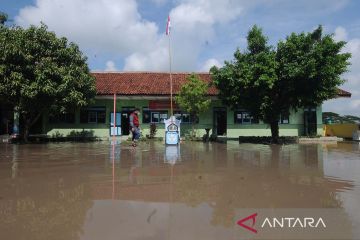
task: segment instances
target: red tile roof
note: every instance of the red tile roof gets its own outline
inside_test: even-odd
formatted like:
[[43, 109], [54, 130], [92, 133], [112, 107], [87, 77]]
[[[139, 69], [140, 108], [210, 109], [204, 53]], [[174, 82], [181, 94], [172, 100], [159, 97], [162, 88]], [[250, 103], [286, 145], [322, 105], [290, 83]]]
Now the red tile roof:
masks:
[[351, 93], [341, 89], [338, 89], [338, 96], [341, 97], [351, 97]]
[[[91, 74], [96, 77], [96, 87], [98, 95], [112, 95], [115, 90], [118, 95], [166, 95], [170, 95], [170, 82], [169, 73], [163, 72], [95, 72]], [[176, 94], [180, 91], [180, 86], [186, 82], [186, 80], [190, 73], [172, 73], [173, 85], [173, 93]], [[195, 73], [205, 82], [211, 84], [212, 81], [209, 73]], [[219, 93], [214, 85], [210, 85], [208, 92], [208, 96], [215, 96]], [[351, 93], [343, 90], [339, 88], [338, 97], [351, 97]]]
[[[96, 80], [96, 87], [98, 95], [108, 95], [113, 94], [115, 90], [117, 94], [122, 95], [170, 95], [170, 82], [169, 73], [153, 72], [126, 72], [108, 73], [105, 72], [101, 73], [92, 73]], [[179, 92], [181, 85], [185, 83], [187, 78], [191, 73], [172, 73], [173, 85], [173, 93], [175, 94]], [[211, 82], [210, 74], [206, 73], [197, 73], [201, 80], [210, 84]], [[218, 94], [217, 89], [213, 86], [209, 87], [208, 94], [214, 96]]]

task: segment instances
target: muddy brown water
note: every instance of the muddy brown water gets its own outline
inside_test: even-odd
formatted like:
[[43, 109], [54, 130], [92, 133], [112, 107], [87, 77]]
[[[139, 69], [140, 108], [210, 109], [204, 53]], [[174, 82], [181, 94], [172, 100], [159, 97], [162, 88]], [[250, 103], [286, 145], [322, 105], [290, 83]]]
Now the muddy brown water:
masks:
[[[124, 143], [113, 145], [107, 142], [95, 143], [70, 143], [27, 145], [0, 144], [0, 239], [37, 239], [224, 239], [259, 239], [257, 235], [238, 225], [237, 221], [245, 216], [243, 210], [255, 211], [260, 215], [266, 211], [289, 210], [293, 214], [312, 210], [323, 212], [335, 210], [342, 216], [343, 226], [335, 231], [338, 235], [326, 235], [327, 231], [334, 231], [334, 227], [321, 229], [325, 235], [317, 239], [360, 239], [360, 143], [314, 144], [298, 144], [282, 146], [271, 145], [241, 144], [230, 142], [226, 144], [182, 143], [180, 147], [166, 147], [161, 143], [142, 143], [135, 149]], [[293, 235], [269, 235], [261, 235], [265, 239], [290, 239]], [[245, 224], [261, 231], [259, 222]], [[312, 239], [302, 231], [303, 236], [307, 239]]]

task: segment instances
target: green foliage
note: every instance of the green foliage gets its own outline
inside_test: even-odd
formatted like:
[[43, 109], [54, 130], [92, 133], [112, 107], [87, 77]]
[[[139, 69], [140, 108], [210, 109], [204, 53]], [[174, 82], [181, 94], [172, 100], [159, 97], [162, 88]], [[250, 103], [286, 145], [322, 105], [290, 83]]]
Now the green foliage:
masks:
[[220, 92], [219, 97], [226, 104], [234, 108], [247, 108], [254, 116], [271, 125], [273, 139], [277, 142], [278, 134], [278, 124], [280, 114], [288, 114], [291, 108], [295, 110], [304, 107], [318, 105], [336, 95], [338, 86], [345, 82], [339, 77], [348, 69], [350, 54], [340, 52], [346, 42], [335, 42], [330, 35], [323, 35], [321, 26], [311, 33], [292, 34], [283, 41], [278, 42], [277, 49], [267, 44], [267, 38], [263, 35], [262, 30], [255, 25], [249, 32], [247, 37], [248, 48], [245, 52], [236, 51], [232, 62], [225, 62], [225, 66], [221, 68], [213, 67], [211, 73], [215, 84]]
[[[276, 104], [276, 94], [277, 90], [275, 85], [278, 80], [276, 71], [277, 67], [276, 57], [276, 53], [268, 44], [267, 39], [262, 33], [261, 29], [255, 26], [249, 31], [247, 39], [248, 41], [248, 50], [242, 53], [238, 48], [234, 55], [235, 59], [231, 62], [225, 62], [225, 66], [219, 69], [215, 67], [211, 69], [212, 76], [215, 84], [220, 91], [219, 96], [224, 103], [234, 108], [245, 108], [251, 112], [256, 117], [270, 123], [278, 120], [280, 113], [274, 113], [270, 109], [275, 107], [279, 108]], [[276, 111], [280, 112], [280, 108]]]
[[351, 56], [349, 53], [341, 53], [341, 49], [345, 46], [346, 42], [335, 42], [331, 35], [322, 35], [322, 26], [310, 33], [292, 34], [286, 38], [286, 41], [279, 41], [277, 49], [277, 61], [279, 64], [278, 68], [279, 84], [282, 90], [283, 96], [288, 102], [290, 107], [297, 108], [305, 106], [322, 104], [326, 100], [330, 99], [336, 96], [338, 91], [337, 87], [345, 82], [341, 79], [341, 75], [346, 72], [349, 65], [349, 60]]
[[6, 24], [5, 23], [8, 19], [8, 15], [6, 13], [0, 12], [0, 25]]
[[44, 24], [39, 27], [32, 26], [26, 30], [20, 27], [7, 28], [0, 26], [0, 98], [4, 99], [15, 107], [22, 117], [26, 130], [35, 123], [41, 114], [45, 111], [65, 113], [67, 110], [87, 105], [95, 95], [96, 91], [95, 86], [95, 78], [90, 75], [85, 56], [81, 52], [76, 44], [68, 42], [66, 38], [58, 38], [53, 32], [49, 32]]
[[57, 131], [51, 135], [51, 138], [55, 138], [53, 139], [58, 138], [63, 138], [64, 136], [64, 134], [63, 134], [58, 131]]
[[332, 112], [323, 112], [322, 114], [323, 122], [324, 124], [341, 123], [360, 123], [360, 117], [357, 116], [347, 115], [342, 116], [336, 113]]
[[179, 105], [181, 109], [189, 113], [194, 117], [198, 117], [201, 113], [206, 111], [209, 108], [211, 100], [207, 98], [208, 84], [203, 81], [195, 74], [191, 74], [187, 79], [187, 83], [183, 84], [181, 87], [179, 94], [175, 99], [177, 104]]
[[82, 139], [96, 137], [94, 134], [94, 130], [84, 130], [84, 129], [81, 131], [72, 130], [67, 136], [68, 137], [74, 138], [78, 138]]
[[150, 139], [156, 138], [155, 137], [157, 132], [157, 128], [155, 123], [151, 123], [150, 126], [150, 134], [146, 136], [149, 138]]
[[179, 94], [176, 98], [176, 102], [180, 107], [183, 110], [191, 114], [192, 120], [192, 134], [195, 135], [194, 125], [200, 114], [206, 111], [210, 106], [211, 100], [207, 96], [208, 88], [208, 84], [201, 80], [198, 75], [192, 74], [187, 78], [187, 83], [183, 84], [181, 87]]

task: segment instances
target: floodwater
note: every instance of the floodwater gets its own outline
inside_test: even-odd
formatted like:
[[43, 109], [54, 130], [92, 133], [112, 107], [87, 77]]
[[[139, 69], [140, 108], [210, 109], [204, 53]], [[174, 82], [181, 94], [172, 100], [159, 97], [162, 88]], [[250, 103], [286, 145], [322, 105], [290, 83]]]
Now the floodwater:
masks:
[[[182, 143], [180, 147], [166, 147], [160, 142], [142, 143], [135, 149], [124, 143], [113, 145], [107, 141], [93, 143], [72, 143], [21, 145], [0, 144], [0, 239], [18, 240], [79, 239], [222, 239], [257, 239], [261, 236], [265, 239], [298, 239], [302, 236], [307, 239], [360, 239], [360, 143], [315, 144], [273, 145], [239, 144], [235, 142], [221, 143]], [[259, 219], [268, 210], [273, 211], [287, 211], [288, 215], [304, 212], [319, 214], [326, 218], [331, 211], [342, 219], [341, 227], [330, 227], [332, 219], [324, 219], [327, 228], [315, 229], [325, 234], [312, 237], [305, 232], [313, 229], [297, 228], [301, 235], [292, 235], [292, 229], [276, 229], [278, 235], [271, 235], [273, 229], [261, 229], [260, 221], [244, 224], [255, 229], [260, 233], [262, 230], [268, 234], [258, 235], [237, 224], [238, 220], [248, 216], [243, 213], [257, 211]], [[286, 235], [280, 231], [288, 231]]]

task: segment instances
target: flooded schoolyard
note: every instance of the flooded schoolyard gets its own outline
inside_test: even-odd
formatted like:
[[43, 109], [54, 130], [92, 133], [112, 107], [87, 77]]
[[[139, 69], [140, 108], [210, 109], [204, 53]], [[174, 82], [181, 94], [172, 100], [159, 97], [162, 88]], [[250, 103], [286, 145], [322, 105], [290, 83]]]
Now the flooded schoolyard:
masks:
[[[255, 239], [260, 236], [237, 224], [238, 220], [248, 216], [242, 211], [256, 212], [260, 218], [265, 211], [287, 211], [292, 214], [304, 212], [322, 214], [327, 227], [315, 230], [325, 233], [313, 238], [324, 239], [360, 239], [360, 147], [358, 143], [274, 145], [239, 144], [231, 141], [226, 144], [189, 142], [182, 143], [179, 148], [173, 146], [165, 147], [162, 142], [142, 143], [135, 149], [124, 143], [113, 145], [108, 142], [96, 142], [92, 143], [62, 143], [18, 145], [0, 144], [0, 239], [37, 239], [175, 239]], [[334, 213], [333, 217], [341, 216], [342, 226], [334, 232], [334, 228], [330, 227], [328, 212]], [[261, 222], [251, 222], [251, 217], [249, 222], [243, 222], [246, 226], [261, 232]], [[302, 238], [312, 239], [304, 232], [300, 232], [296, 239]], [[293, 235], [277, 235], [276, 239], [290, 239]], [[308, 231], [298, 225], [297, 230]], [[270, 234], [264, 238], [274, 239]]]

